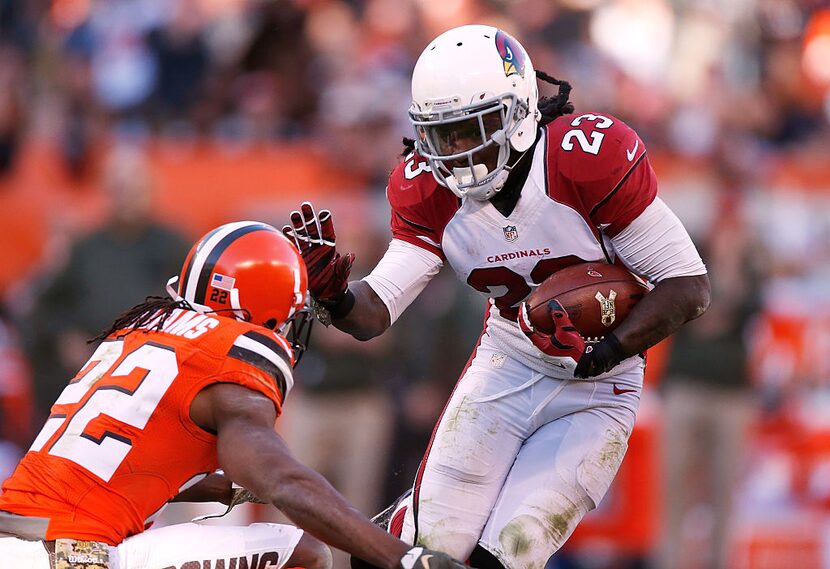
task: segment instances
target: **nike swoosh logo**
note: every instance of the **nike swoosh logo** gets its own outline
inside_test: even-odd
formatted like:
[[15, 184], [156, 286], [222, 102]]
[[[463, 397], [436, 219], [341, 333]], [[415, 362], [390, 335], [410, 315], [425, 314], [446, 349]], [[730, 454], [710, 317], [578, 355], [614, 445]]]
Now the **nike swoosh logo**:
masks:
[[548, 364], [558, 367], [562, 369], [567, 369], [566, 365], [558, 361], [552, 360], [546, 360]]
[[637, 391], [637, 389], [623, 389], [619, 388], [617, 384], [613, 384], [613, 391], [615, 395], [621, 395], [627, 393], [632, 393]]
[[428, 561], [433, 557], [431, 554], [426, 554], [428, 555], [424, 555], [420, 558], [423, 569], [430, 569], [430, 566]]
[[635, 146], [630, 150], [626, 152], [627, 157], [628, 161], [632, 161], [633, 160], [639, 145], [639, 140], [635, 140]]

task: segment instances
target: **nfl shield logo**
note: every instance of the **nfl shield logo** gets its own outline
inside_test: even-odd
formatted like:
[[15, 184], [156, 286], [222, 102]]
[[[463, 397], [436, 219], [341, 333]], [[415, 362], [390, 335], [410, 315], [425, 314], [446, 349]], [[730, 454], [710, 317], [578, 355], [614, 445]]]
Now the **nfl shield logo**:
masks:
[[503, 228], [504, 236], [506, 240], [512, 242], [518, 238], [518, 234], [516, 226], [509, 225]]

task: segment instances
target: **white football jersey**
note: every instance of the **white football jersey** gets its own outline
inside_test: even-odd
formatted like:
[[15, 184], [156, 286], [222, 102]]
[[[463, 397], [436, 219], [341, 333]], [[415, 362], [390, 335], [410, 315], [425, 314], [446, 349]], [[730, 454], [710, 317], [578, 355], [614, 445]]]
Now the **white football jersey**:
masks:
[[538, 351], [523, 335], [516, 324], [517, 308], [543, 280], [561, 268], [586, 261], [615, 262], [609, 240], [643, 212], [656, 196], [656, 179], [646, 157], [643, 143], [625, 123], [609, 117], [589, 114], [562, 116], [546, 126], [535, 148], [529, 174], [517, 203], [510, 215], [504, 217], [490, 202], [467, 199], [462, 201], [434, 180], [427, 162], [415, 154], [408, 156], [392, 174], [387, 193], [392, 209], [392, 229], [394, 238], [422, 247], [449, 262], [460, 279], [489, 298], [490, 306], [485, 332], [504, 346], [506, 352], [541, 372], [556, 377], [571, 377], [575, 363], [567, 358], [558, 364], [542, 361]]

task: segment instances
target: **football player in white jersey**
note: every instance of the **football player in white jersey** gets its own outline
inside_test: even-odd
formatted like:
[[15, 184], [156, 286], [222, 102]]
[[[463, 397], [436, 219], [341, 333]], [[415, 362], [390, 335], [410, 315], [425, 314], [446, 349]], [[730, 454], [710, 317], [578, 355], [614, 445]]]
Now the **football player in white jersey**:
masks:
[[[447, 262], [460, 279], [489, 298], [484, 330], [436, 426], [408, 498], [395, 509], [387, 527], [408, 542], [439, 550], [479, 567], [541, 569], [606, 492], [626, 452], [641, 394], [646, 350], [707, 309], [710, 292], [705, 266], [680, 221], [657, 195], [657, 183], [642, 140], [624, 122], [603, 113], [576, 113], [568, 100], [570, 85], [535, 70], [523, 47], [503, 30], [472, 24], [441, 33], [422, 53], [413, 72], [410, 117], [417, 136], [390, 178], [387, 193], [392, 211], [392, 241], [374, 270], [361, 281], [347, 281], [354, 255], [337, 253], [332, 215], [304, 203], [283, 231], [299, 245], [309, 270], [310, 293], [335, 327], [363, 340], [379, 335], [391, 325]], [[560, 268], [587, 261], [623, 264], [655, 286], [614, 331], [590, 346], [567, 331], [570, 321], [564, 311], [551, 311], [558, 330], [551, 336], [520, 323], [524, 300], [538, 284]], [[537, 78], [559, 86], [557, 96], [538, 99]]]

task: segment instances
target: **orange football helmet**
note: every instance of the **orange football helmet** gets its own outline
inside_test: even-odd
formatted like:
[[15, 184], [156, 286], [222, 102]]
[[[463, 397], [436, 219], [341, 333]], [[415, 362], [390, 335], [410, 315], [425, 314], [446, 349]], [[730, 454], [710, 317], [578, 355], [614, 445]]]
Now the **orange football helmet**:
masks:
[[291, 340], [299, 340], [299, 327], [304, 328], [309, 319], [309, 312], [305, 307], [307, 295], [307, 274], [305, 264], [296, 248], [280, 231], [264, 223], [249, 221], [224, 224], [204, 235], [191, 249], [185, 261], [180, 275], [172, 277], [167, 284], [167, 291], [173, 299], [186, 301], [197, 312], [225, 312], [237, 318], [276, 330]]

